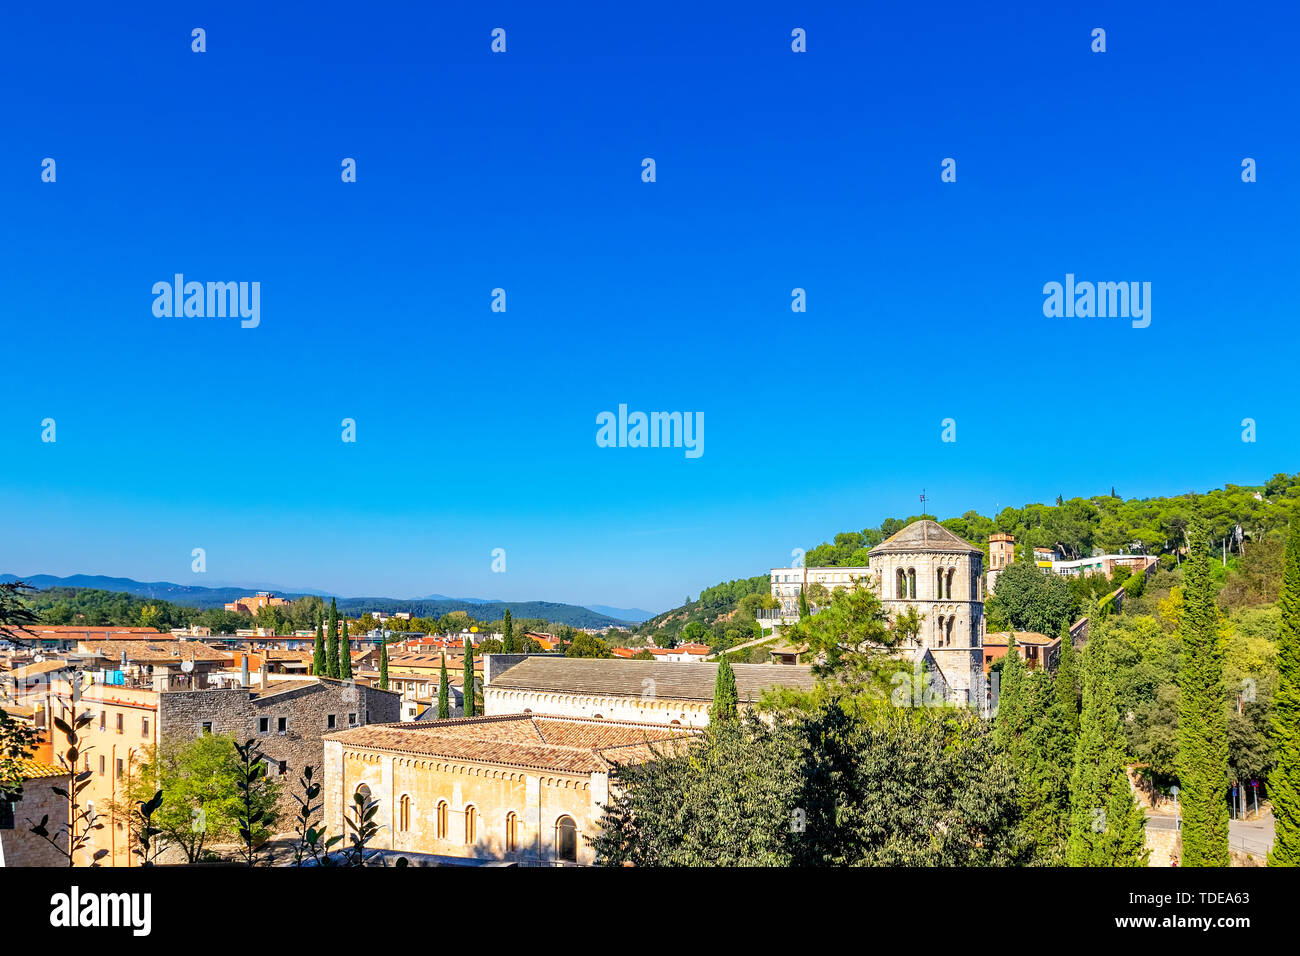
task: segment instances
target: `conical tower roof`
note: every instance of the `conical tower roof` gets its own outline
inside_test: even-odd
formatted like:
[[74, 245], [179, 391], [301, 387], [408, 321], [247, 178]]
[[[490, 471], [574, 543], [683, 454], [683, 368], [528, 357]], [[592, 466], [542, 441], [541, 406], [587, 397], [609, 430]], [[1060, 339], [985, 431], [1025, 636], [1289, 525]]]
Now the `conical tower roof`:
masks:
[[898, 552], [968, 553], [983, 554], [980, 550], [933, 520], [923, 518], [908, 525], [869, 551], [869, 556]]

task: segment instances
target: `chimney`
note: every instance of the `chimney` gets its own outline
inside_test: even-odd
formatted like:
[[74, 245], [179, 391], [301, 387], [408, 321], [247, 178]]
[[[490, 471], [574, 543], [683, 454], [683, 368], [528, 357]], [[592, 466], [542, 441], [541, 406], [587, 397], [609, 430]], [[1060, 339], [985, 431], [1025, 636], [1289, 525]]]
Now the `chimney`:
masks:
[[241, 687], [246, 688], [250, 687], [249, 659], [247, 653], [242, 654], [241, 677]]

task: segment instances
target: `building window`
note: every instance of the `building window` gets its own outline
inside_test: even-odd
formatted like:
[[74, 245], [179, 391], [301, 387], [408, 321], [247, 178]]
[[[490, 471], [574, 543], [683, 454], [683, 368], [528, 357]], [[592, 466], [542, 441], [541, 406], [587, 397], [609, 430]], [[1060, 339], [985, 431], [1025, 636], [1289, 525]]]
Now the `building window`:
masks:
[[350, 726], [355, 726], [357, 722], [357, 717], [356, 713], [350, 713], [348, 716], [348, 722]]
[[124, 766], [123, 759], [119, 758], [115, 760], [116, 766], [116, 776], [120, 779], [124, 774]]
[[446, 801], [440, 801], [437, 806], [436, 817], [436, 834], [438, 839], [446, 839], [448, 831], [448, 805]]
[[917, 594], [916, 587], [916, 572], [914, 568], [909, 568], [907, 577], [908, 597], [915, 600]]
[[953, 583], [956, 569], [954, 568], [949, 570], [947, 575], [946, 596], [950, 601], [953, 597]]
[[334, 729], [336, 722], [336, 718], [334, 714], [328, 714], [327, 717], [327, 729]]
[[115, 720], [115, 728], [117, 734], [122, 734], [124, 729], [124, 714], [118, 713]]
[[141, 736], [148, 738], [150, 730], [149, 725], [149, 717], [141, 717]]
[[518, 848], [518, 819], [517, 814], [512, 811], [507, 814], [506, 821], [506, 848], [507, 852], [515, 852]]
[[278, 767], [279, 775], [283, 776], [287, 774], [287, 761], [279, 761]]
[[258, 723], [258, 733], [265, 733], [269, 732], [270, 721], [269, 717], [260, 717]]
[[277, 731], [281, 733], [287, 732], [287, 717], [279, 717], [277, 720]]
[[104, 732], [106, 729], [106, 711], [101, 710], [99, 714], [99, 728], [100, 732]]
[[896, 597], [900, 599], [906, 598], [907, 594], [907, 588], [906, 573], [903, 568], [898, 568], [896, 574]]
[[400, 800], [399, 807], [399, 830], [405, 832], [409, 830], [410, 824], [410, 799], [409, 795], [403, 795]]
[[99, 775], [102, 776], [105, 774], [106, 766], [106, 760], [105, 756], [101, 755], [99, 757]]
[[203, 734], [208, 734], [212, 733], [213, 726], [211, 722], [202, 722], [201, 726], [201, 730]]
[[471, 845], [476, 841], [477, 821], [477, 809], [471, 805], [466, 807], [465, 812], [465, 845]]
[[11, 830], [15, 828], [15, 822], [14, 805], [9, 799], [0, 799], [0, 830]]
[[555, 843], [557, 859], [572, 862], [577, 862], [577, 830], [575, 821], [567, 815], [559, 818], [556, 823]]

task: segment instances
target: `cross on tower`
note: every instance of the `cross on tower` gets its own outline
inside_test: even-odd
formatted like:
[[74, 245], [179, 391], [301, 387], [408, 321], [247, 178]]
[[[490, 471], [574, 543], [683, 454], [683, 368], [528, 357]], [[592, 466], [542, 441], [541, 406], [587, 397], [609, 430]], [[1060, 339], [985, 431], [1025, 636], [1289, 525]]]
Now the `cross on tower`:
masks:
[[924, 489], [920, 495], [921, 509], [921, 513], [923, 517], [926, 514], [925, 505], [926, 500], [927, 502], [927, 496]]

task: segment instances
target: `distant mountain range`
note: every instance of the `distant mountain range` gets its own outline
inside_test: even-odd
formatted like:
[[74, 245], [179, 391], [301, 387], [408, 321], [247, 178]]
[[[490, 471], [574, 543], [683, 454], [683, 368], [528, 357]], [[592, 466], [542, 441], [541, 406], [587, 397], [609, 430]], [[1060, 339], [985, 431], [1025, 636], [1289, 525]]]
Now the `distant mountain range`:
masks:
[[[453, 611], [464, 611], [481, 620], [487, 611], [497, 618], [508, 608], [515, 618], [539, 618], [576, 627], [599, 627], [642, 622], [653, 615], [638, 609], [621, 609], [598, 605], [588, 607], [544, 601], [510, 602], [477, 598], [456, 598], [435, 594], [423, 598], [401, 599], [378, 597], [343, 598], [338, 601], [339, 609], [352, 613], [408, 611], [418, 617], [437, 617]], [[267, 587], [208, 587], [161, 582], [141, 582], [129, 578], [79, 574], [64, 577], [42, 574], [23, 576], [0, 573], [0, 583], [21, 580], [39, 589], [58, 588], [96, 589], [167, 601], [175, 604], [202, 609], [220, 608], [240, 597], [267, 590], [287, 599], [308, 595], [329, 596], [324, 592], [312, 590], [290, 591]]]

